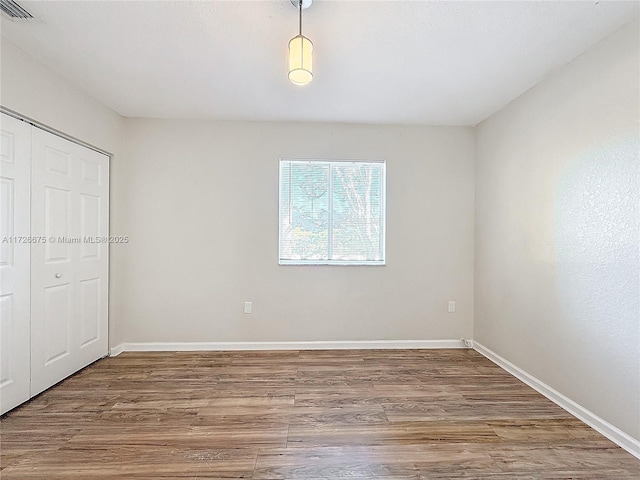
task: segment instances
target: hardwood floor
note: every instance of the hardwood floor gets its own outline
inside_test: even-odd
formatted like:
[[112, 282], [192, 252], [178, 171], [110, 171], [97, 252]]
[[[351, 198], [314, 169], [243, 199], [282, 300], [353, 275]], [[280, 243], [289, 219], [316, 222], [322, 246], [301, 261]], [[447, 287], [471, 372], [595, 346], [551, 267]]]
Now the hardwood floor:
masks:
[[387, 350], [375, 351], [226, 352], [126, 353], [99, 361], [0, 419], [0, 478], [7, 479], [146, 479], [345, 479], [417, 480], [436, 479], [640, 479], [640, 461], [472, 350]]

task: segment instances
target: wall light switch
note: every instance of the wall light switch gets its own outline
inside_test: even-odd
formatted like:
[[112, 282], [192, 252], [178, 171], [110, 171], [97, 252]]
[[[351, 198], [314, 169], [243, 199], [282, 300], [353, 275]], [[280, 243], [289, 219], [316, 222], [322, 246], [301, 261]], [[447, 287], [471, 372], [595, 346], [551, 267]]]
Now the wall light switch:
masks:
[[452, 300], [451, 299], [448, 303], [448, 312], [451, 313], [455, 312], [456, 310], [456, 302]]
[[247, 314], [251, 314], [252, 312], [252, 302], [245, 302], [244, 305], [244, 313]]

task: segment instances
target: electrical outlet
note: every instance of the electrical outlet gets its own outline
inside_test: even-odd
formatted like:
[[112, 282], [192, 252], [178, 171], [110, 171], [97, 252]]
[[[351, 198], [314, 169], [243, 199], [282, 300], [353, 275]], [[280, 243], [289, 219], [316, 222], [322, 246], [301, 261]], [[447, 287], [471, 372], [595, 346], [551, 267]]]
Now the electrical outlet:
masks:
[[244, 313], [247, 314], [251, 314], [252, 312], [252, 302], [245, 302], [244, 305]]
[[448, 313], [452, 313], [456, 311], [456, 303], [454, 300], [450, 300], [448, 303]]

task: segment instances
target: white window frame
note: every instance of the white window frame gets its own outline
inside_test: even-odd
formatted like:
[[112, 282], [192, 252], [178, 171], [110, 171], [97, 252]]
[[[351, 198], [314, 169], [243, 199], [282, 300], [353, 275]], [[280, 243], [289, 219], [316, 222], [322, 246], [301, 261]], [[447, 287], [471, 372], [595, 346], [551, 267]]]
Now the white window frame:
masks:
[[[386, 161], [382, 160], [338, 160], [320, 159], [280, 158], [279, 161], [278, 184], [278, 259], [279, 265], [325, 265], [348, 266], [382, 266], [386, 265]], [[356, 260], [286, 259], [282, 259], [282, 223], [280, 218], [282, 202], [282, 188], [281, 183], [283, 162], [329, 163], [330, 165], [339, 163], [354, 164], [381, 164], [381, 194], [380, 222], [381, 226], [380, 231], [380, 250], [382, 254], [382, 259], [369, 261]], [[329, 236], [329, 249], [331, 249], [331, 242], [332, 220], [331, 216], [332, 208], [330, 207], [329, 210], [328, 232]], [[333, 193], [332, 182], [332, 175], [329, 175], [330, 186], [329, 191]], [[332, 195], [329, 195], [329, 202], [331, 207], [332, 202]]]

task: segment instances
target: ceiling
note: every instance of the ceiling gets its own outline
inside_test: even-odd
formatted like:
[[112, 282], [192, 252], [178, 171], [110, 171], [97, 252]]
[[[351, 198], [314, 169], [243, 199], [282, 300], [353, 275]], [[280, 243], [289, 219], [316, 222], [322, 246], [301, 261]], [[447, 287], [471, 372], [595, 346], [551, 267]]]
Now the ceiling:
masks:
[[304, 87], [292, 85], [287, 78], [287, 43], [297, 32], [297, 11], [288, 0], [258, 1], [18, 1], [37, 18], [29, 21], [12, 21], [2, 14], [2, 36], [125, 117], [195, 118], [282, 121], [317, 121], [417, 125], [475, 125], [639, 14], [638, 1], [392, 1], [316, 0], [304, 13], [304, 32], [314, 43], [314, 82]]

